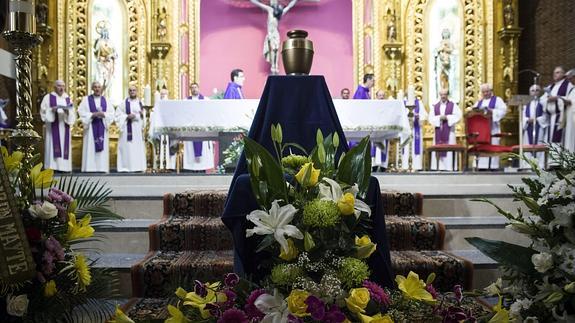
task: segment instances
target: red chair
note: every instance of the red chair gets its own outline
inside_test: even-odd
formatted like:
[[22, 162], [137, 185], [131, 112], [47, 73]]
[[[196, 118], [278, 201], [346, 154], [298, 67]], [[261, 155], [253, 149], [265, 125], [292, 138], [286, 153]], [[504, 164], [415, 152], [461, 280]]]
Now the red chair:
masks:
[[[467, 143], [467, 154], [475, 156], [475, 161], [474, 172], [478, 166], [479, 157], [489, 157], [489, 168], [491, 165], [491, 157], [501, 156], [512, 152], [512, 147], [500, 145], [495, 145], [491, 144], [492, 137], [500, 137], [510, 136], [510, 133], [491, 134], [492, 116], [490, 112], [485, 113], [484, 111], [473, 110], [465, 114], [465, 120]], [[465, 163], [469, 163], [467, 159]]]

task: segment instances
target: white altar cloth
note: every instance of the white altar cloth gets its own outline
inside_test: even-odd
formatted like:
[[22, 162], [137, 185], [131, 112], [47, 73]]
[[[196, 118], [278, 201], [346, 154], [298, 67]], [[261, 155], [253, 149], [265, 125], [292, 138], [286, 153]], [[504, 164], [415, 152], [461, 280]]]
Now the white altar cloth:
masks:
[[[164, 100], [157, 103], [151, 116], [150, 129], [150, 136], [154, 138], [164, 135], [185, 140], [216, 140], [221, 132], [239, 132], [249, 130], [260, 100], [245, 100]], [[397, 137], [408, 138], [410, 133], [407, 111], [400, 100], [343, 100], [337, 99], [333, 102], [347, 140], [356, 140], [368, 135], [375, 141]]]

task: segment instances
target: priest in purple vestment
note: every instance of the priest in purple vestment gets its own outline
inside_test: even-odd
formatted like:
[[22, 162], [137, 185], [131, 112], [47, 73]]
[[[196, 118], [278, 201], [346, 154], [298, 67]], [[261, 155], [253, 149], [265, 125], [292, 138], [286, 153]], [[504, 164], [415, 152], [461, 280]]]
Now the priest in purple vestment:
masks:
[[353, 97], [353, 99], [371, 99], [370, 93], [370, 89], [374, 86], [375, 81], [374, 79], [374, 75], [369, 73], [364, 75], [363, 79], [363, 83], [359, 85]]
[[[205, 171], [215, 168], [214, 141], [184, 141], [183, 164], [183, 169], [195, 171]], [[189, 100], [195, 101], [200, 100], [210, 100], [201, 94], [199, 84], [195, 82], [190, 85], [191, 95], [186, 98]]]
[[245, 80], [244, 72], [240, 69], [233, 69], [230, 75], [231, 80], [228, 84], [224, 95], [224, 99], [244, 99], [242, 91], [242, 87]]

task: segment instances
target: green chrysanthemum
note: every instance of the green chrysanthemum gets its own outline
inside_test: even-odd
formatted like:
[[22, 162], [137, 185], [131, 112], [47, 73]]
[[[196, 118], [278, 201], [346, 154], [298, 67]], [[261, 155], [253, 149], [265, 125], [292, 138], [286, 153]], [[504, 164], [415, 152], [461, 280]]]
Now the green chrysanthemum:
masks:
[[309, 162], [309, 161], [308, 157], [299, 155], [290, 154], [289, 156], [283, 157], [281, 161], [283, 166], [292, 170], [295, 171], [299, 170], [305, 163]]
[[303, 275], [303, 270], [299, 267], [292, 264], [278, 264], [272, 269], [271, 274], [271, 278], [272, 282], [278, 285], [286, 286], [290, 286], [294, 284], [294, 283], [299, 277]]
[[342, 265], [338, 271], [337, 276], [347, 288], [353, 288], [359, 286], [364, 280], [368, 279], [370, 275], [370, 271], [368, 265], [360, 259], [352, 258], [345, 258]]
[[328, 200], [322, 200], [316, 199], [304, 206], [303, 217], [303, 221], [304, 225], [314, 227], [331, 227], [340, 221], [341, 217], [339, 209], [336, 203], [332, 201]]

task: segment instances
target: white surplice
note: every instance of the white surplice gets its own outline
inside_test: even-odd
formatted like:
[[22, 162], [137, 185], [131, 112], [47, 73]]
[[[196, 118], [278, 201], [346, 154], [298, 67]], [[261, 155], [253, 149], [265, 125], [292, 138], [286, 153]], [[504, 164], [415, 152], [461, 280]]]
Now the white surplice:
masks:
[[568, 93], [568, 98], [571, 103], [566, 108], [564, 114], [565, 121], [564, 136], [564, 145], [565, 149], [571, 152], [575, 153], [575, 88], [572, 88]]
[[[412, 151], [412, 170], [423, 170], [423, 159], [422, 157], [424, 153], [423, 136], [423, 127], [424, 123], [428, 118], [428, 114], [422, 102], [419, 100], [419, 112], [418, 119], [419, 117], [420, 135], [419, 140], [420, 149], [420, 153], [416, 155], [415, 149], [415, 145], [416, 141], [415, 136], [415, 131], [414, 124], [411, 124], [411, 133], [413, 140], [411, 141]], [[410, 151], [409, 144], [404, 147], [402, 157], [402, 165], [403, 169], [409, 169], [409, 149]], [[414, 109], [414, 118], [417, 116]], [[400, 140], [404, 140], [403, 138]]]
[[126, 112], [126, 104], [124, 100], [115, 111], [115, 119], [120, 131], [120, 136], [118, 141], [117, 162], [117, 172], [142, 172], [146, 170], [146, 155], [143, 137], [144, 120], [142, 116], [142, 110], [139, 99], [129, 99], [131, 113], [135, 115], [135, 117], [132, 121], [132, 140], [128, 142], [128, 133], [127, 129], [128, 123], [128, 115]]
[[[456, 103], [452, 103], [454, 104], [452, 114], [447, 116], [447, 123], [450, 128], [449, 139], [448, 144], [456, 144], [455, 125], [460, 121], [462, 117], [462, 113], [460, 109]], [[440, 157], [439, 162], [439, 169], [437, 166], [437, 161], [434, 151], [431, 155], [431, 170], [442, 170], [453, 171], [453, 159], [454, 157], [452, 152], [448, 152], [445, 157]], [[435, 109], [435, 105], [431, 106], [429, 113], [428, 120], [431, 125], [436, 128], [435, 130], [440, 127], [442, 122], [440, 117], [444, 115], [447, 107], [446, 103], [441, 103], [439, 109], [440, 107], [440, 114], [436, 116]], [[437, 144], [434, 137], [434, 144]]]
[[[565, 105], [563, 100], [559, 99], [554, 102], [547, 102], [545, 109], [548, 114], [549, 112], [549, 130], [547, 134], [548, 136], [548, 142], [553, 143], [552, 139], [555, 127], [557, 126], [557, 129], [561, 129], [565, 126], [564, 122], [566, 121], [565, 116]], [[556, 96], [564, 80], [559, 81], [554, 83], [553, 88], [549, 90], [544, 97], [546, 98], [549, 96]], [[568, 83], [567, 90], [568, 95], [573, 87], [573, 86], [569, 81]], [[560, 144], [564, 144], [565, 133], [564, 133]]]
[[[491, 134], [499, 134], [501, 131], [500, 122], [506, 114], [507, 110], [507, 106], [501, 97], [496, 97], [495, 108], [491, 110], [492, 114], [492, 123]], [[499, 157], [479, 157], [478, 168], [480, 169], [499, 169]], [[488, 110], [491, 97], [481, 101], [481, 106], [475, 106], [482, 110]], [[496, 138], [492, 137], [491, 144], [496, 145], [500, 145], [500, 138]], [[491, 163], [489, 163], [489, 159], [491, 159]]]
[[[65, 172], [72, 172], [72, 152], [71, 133], [72, 127], [76, 119], [76, 113], [73, 107], [68, 110], [59, 107], [55, 112], [50, 106], [50, 95], [54, 95], [56, 98], [56, 102], [57, 106], [64, 107], [68, 106], [66, 98], [69, 98], [68, 94], [64, 93], [60, 97], [57, 93], [53, 92], [52, 93], [45, 95], [41, 103], [40, 110], [40, 116], [45, 125], [44, 130], [44, 168]], [[60, 150], [62, 153], [62, 157], [54, 158], [54, 154], [52, 132], [52, 124], [56, 119], [56, 114], [58, 117], [58, 126], [60, 142]], [[68, 159], [64, 159], [65, 135], [65, 125], [68, 124], [70, 133], [68, 143], [69, 150]]]
[[[544, 98], [540, 98], [537, 100], [533, 100], [527, 105], [523, 106], [522, 113], [522, 126], [523, 132], [522, 143], [523, 145], [540, 144], [547, 144], [547, 134], [549, 123], [549, 115], [546, 113], [543, 107], [543, 114], [535, 119], [536, 123], [534, 130], [539, 126], [539, 131], [534, 134], [528, 134], [528, 125], [527, 108], [529, 108], [531, 118], [535, 117], [538, 103], [545, 107], [546, 103]], [[525, 153], [526, 156], [530, 158], [536, 158], [539, 166], [543, 170], [545, 160], [543, 151], [535, 154], [531, 153]], [[529, 168], [529, 165], [523, 160], [521, 160], [521, 168]], [[537, 137], [533, 144], [529, 142], [529, 136]]]
[[[194, 145], [193, 141], [184, 141], [183, 162], [183, 169], [200, 171], [203, 170], [213, 169], [215, 167], [214, 148], [214, 141], [202, 141], [202, 146], [201, 155], [197, 156], [195, 154]], [[199, 96], [194, 96], [187, 98], [190, 100], [200, 100]], [[203, 100], [209, 100], [205, 96]]]
[[384, 168], [388, 168], [389, 156], [389, 147], [390, 141], [386, 140], [383, 140], [385, 141], [375, 143], [375, 142], [370, 143], [371, 145], [375, 145], [375, 154], [372, 158], [372, 166], [378, 166]]
[[[88, 95], [82, 99], [82, 100], [78, 109], [78, 113], [83, 125], [83, 139], [82, 172], [109, 172], [109, 126], [114, 122], [114, 109], [110, 101], [107, 101], [107, 108], [103, 121], [105, 129], [104, 134], [104, 149], [100, 152], [95, 152], [95, 144], [92, 127], [92, 113], [90, 110], [88, 102]], [[94, 96], [95, 105], [97, 110], [101, 112], [101, 97]]]

